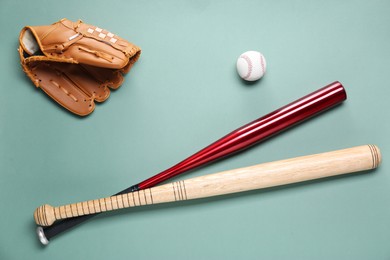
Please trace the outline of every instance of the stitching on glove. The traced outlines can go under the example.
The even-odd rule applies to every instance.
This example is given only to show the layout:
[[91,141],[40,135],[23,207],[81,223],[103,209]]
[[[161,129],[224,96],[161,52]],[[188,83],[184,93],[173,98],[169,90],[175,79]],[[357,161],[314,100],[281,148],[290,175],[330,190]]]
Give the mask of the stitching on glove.
[[57,44],[45,47],[41,50],[47,54],[51,52],[62,53],[66,50],[73,44],[78,41],[83,37],[80,33],[78,33],[74,35],[68,38],[68,40],[70,41],[59,44]]
[[51,83],[55,86],[62,90],[65,94],[71,98],[76,102],[78,102],[78,99],[71,93],[61,86],[60,85],[60,84],[53,80],[50,80]]
[[113,58],[112,56],[101,52],[88,49],[84,47],[80,46],[78,49],[82,51],[84,51],[88,53],[94,54],[96,56],[100,58],[102,58],[112,63]]

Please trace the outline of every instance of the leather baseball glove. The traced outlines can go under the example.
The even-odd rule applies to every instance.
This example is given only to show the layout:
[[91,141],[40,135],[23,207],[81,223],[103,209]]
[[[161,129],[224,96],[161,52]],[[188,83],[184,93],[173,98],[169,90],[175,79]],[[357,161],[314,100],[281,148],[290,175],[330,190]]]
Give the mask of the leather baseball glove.
[[73,22],[65,18],[53,24],[45,26],[27,26],[21,31],[19,40],[20,44],[19,51],[22,68],[35,85],[68,110],[78,115],[83,116],[90,114],[95,108],[94,101],[101,102],[105,101],[110,95],[110,88],[116,89],[123,83],[123,75],[127,73],[139,57],[141,51],[138,47],[110,32],[95,26],[86,24],[81,21]]

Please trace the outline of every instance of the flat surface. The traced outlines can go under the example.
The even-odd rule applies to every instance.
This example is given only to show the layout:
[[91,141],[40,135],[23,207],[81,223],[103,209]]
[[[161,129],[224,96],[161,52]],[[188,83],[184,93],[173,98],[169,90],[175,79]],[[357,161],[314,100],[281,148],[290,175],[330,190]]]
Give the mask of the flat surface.
[[[1,0],[0,5],[1,56],[0,67],[0,196],[1,206],[0,259],[278,259],[390,259],[390,170],[387,157],[390,153],[390,101],[390,47],[390,1],[241,1],[70,1],[63,2],[47,1]],[[171,166],[242,125],[278,108],[335,80],[342,82],[347,90],[348,99],[344,104],[235,156],[184,175],[175,180],[276,160],[372,143],[381,147],[384,161],[378,170],[352,176],[218,198],[126,210],[112,214],[107,214],[53,239],[48,247],[41,247],[36,238],[32,214],[36,207],[45,203],[58,205],[107,196],[145,179]],[[86,22],[109,30],[139,45],[144,50],[139,61],[127,76],[124,85],[116,91],[88,117],[82,118],[72,115],[53,102],[22,73],[17,52],[19,31],[26,25],[40,25],[52,23],[64,17],[73,20],[82,19]],[[248,50],[258,50],[264,53],[268,66],[266,77],[254,84],[247,84],[240,80],[235,70],[237,56]]]

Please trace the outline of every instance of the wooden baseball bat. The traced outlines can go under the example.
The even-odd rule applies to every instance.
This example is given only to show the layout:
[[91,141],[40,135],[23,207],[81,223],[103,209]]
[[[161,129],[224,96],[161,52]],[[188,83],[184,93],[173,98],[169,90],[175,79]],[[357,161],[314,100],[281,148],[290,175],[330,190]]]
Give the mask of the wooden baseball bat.
[[34,218],[38,225],[49,226],[57,220],[125,208],[146,205],[194,199],[203,198],[252,190],[306,181],[361,171],[377,168],[381,161],[381,154],[379,148],[374,145],[365,145],[346,149],[266,163],[244,168],[235,169],[213,174],[170,183],[155,187],[110,197],[71,204],[57,207],[53,207],[46,204],[35,209]]

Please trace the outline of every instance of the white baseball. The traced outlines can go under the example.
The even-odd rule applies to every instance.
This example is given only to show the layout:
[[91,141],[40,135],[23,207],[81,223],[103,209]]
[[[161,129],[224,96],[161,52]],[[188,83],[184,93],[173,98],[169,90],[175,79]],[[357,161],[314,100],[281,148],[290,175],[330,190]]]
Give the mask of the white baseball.
[[255,81],[261,78],[265,74],[266,70],[266,61],[264,56],[260,52],[254,51],[247,51],[239,56],[239,57],[236,64],[238,73],[241,78],[247,81]]

